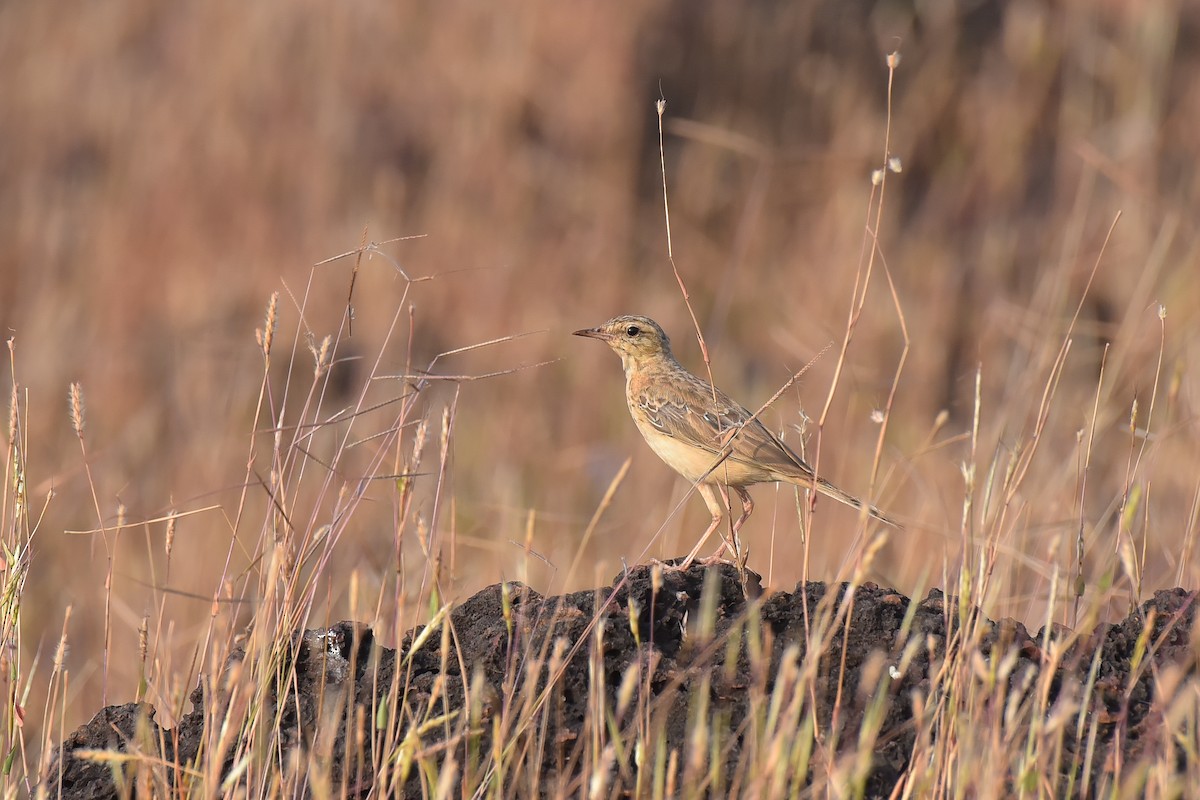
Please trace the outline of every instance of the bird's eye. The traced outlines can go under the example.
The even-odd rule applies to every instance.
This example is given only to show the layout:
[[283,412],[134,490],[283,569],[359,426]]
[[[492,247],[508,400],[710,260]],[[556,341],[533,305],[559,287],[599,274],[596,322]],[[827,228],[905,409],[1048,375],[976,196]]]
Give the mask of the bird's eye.
[[627,336],[631,337],[636,337],[640,332],[640,328],[635,325],[631,325],[626,328],[625,332]]

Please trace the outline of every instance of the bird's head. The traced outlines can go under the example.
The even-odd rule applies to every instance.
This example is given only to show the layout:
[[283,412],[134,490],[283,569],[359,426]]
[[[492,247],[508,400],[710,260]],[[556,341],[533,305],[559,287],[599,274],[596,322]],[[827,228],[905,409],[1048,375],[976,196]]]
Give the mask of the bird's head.
[[598,339],[605,342],[621,357],[623,365],[627,373],[633,368],[653,363],[664,358],[673,359],[669,339],[661,327],[650,318],[638,315],[617,316],[597,327],[575,331],[574,335]]

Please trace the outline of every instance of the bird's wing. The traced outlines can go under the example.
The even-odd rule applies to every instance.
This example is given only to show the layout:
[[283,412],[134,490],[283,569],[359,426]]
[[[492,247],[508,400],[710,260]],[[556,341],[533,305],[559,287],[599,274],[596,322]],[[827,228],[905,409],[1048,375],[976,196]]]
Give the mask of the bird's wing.
[[704,449],[716,457],[731,447],[728,460],[793,477],[812,478],[812,472],[806,463],[763,425],[746,409],[719,390],[714,391],[711,385],[687,373],[674,381],[655,381],[638,394],[636,400],[649,423],[659,430],[677,439]]
[[[721,463],[718,459],[730,448],[727,460],[747,467],[749,473],[765,476],[754,480],[788,480],[795,483],[813,485],[816,490],[854,508],[862,508],[862,501],[822,478],[815,478],[811,467],[749,412],[718,389],[714,391],[710,384],[683,370],[666,379],[647,380],[631,397],[631,404],[636,404],[649,424],[676,439],[703,449],[713,455],[713,469]],[[902,527],[898,522],[882,513],[877,507],[867,505],[870,515],[894,527]]]

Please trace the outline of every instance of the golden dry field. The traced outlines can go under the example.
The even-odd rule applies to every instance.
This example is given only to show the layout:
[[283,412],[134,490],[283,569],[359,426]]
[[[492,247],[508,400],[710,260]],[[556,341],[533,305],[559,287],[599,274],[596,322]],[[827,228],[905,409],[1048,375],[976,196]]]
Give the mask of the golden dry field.
[[[6,797],[35,781],[52,746],[104,704],[147,699],[165,727],[190,708],[185,697],[252,620],[290,630],[357,618],[391,644],[438,605],[510,578],[548,595],[607,583],[627,564],[686,554],[709,520],[703,502],[644,445],[625,409],[620,364],[604,346],[568,335],[624,312],[651,315],[671,334],[680,361],[701,375],[706,369],[681,282],[703,335],[716,383],[754,410],[803,370],[761,417],[831,480],[904,520],[869,561],[869,578],[909,594],[968,586],[989,615],[1040,625],[1121,618],[1158,588],[1200,586],[1200,6],[1175,2],[700,2],[340,3],[15,2],[0,7],[0,321],[9,344],[3,536]],[[845,578],[865,561],[878,526],[825,499],[810,513],[790,487],[760,486],[743,541],[768,586]]]

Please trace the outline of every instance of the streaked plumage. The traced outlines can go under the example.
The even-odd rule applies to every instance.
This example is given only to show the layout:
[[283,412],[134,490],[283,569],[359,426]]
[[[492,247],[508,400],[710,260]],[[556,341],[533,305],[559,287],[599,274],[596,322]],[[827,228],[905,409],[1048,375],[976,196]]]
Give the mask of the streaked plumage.
[[[644,316],[619,316],[595,328],[578,331],[574,334],[603,340],[621,357],[626,377],[626,398],[632,418],[648,444],[668,465],[697,486],[713,517],[705,538],[720,524],[724,508],[716,492],[730,486],[739,494],[744,511],[733,527],[735,537],[754,507],[745,487],[757,483],[782,481],[811,488],[858,509],[862,502],[822,478],[815,478],[810,466],[747,410],[711,384],[687,371],[672,355],[669,339],[658,324]],[[867,508],[870,515],[892,526],[897,524],[874,507]]]

